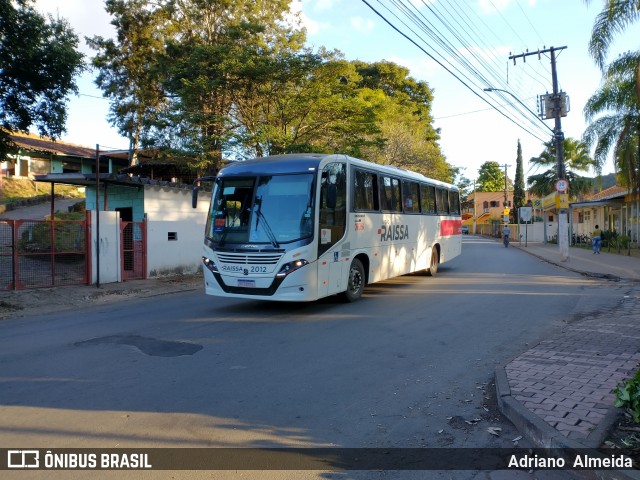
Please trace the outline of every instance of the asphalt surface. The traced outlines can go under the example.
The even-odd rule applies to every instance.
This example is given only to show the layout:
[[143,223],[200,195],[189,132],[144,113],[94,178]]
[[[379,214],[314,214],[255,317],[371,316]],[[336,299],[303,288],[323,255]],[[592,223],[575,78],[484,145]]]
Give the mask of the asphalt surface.
[[[637,371],[640,361],[640,259],[621,254],[607,253],[605,248],[598,256],[588,249],[569,248],[569,259],[562,261],[558,245],[535,243],[516,243],[512,246],[560,267],[591,277],[602,278],[628,285],[628,292],[613,313],[609,311],[598,312],[570,323],[562,332],[544,340],[496,370],[496,385],[499,407],[503,414],[512,421],[523,435],[541,448],[567,449],[595,448],[601,446],[622,410],[614,406],[614,389]],[[586,476],[592,478],[640,479],[640,475],[636,470],[589,472]]]
[[[560,332],[540,342],[496,370],[496,386],[499,409],[534,444],[543,448],[575,449],[599,447],[621,412],[614,405],[614,388],[635,373],[640,363],[640,259],[622,254],[608,253],[605,248],[599,256],[586,249],[570,248],[568,260],[562,260],[557,244],[513,242],[510,248],[517,248],[544,261],[589,277],[605,279],[628,286],[627,293],[613,313],[609,311],[598,312],[571,322]],[[640,479],[638,471],[607,470],[603,471],[583,472],[585,477],[603,479]],[[129,282],[124,284],[111,284],[109,290],[114,289],[114,293],[127,293],[135,284]],[[45,216],[50,210],[50,205],[46,204],[34,209],[34,217]],[[138,287],[143,290],[150,281],[140,281]],[[195,288],[190,284],[181,287],[188,289]]]
[[[14,210],[8,210],[3,213],[0,213],[0,219],[13,220],[27,220],[41,220],[50,215],[51,213],[51,200],[46,201],[32,206],[18,208]],[[55,212],[68,212],[68,208],[83,200],[80,198],[55,198],[53,208]]]

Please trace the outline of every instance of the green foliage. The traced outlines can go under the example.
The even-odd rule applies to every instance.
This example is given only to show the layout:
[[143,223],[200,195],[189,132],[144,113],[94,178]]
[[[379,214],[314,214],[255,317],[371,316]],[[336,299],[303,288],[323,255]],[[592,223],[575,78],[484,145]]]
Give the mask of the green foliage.
[[514,182],[513,205],[513,209],[511,210],[514,223],[517,223],[517,210],[525,205],[525,197],[526,195],[523,168],[522,150],[520,141],[518,140],[517,148],[516,171]]
[[111,100],[109,120],[112,125],[116,126],[120,134],[130,139],[133,154],[129,162],[135,165],[135,154],[139,147],[143,135],[149,128],[155,118],[155,114],[166,102],[160,83],[160,74],[157,60],[164,50],[163,32],[168,20],[166,8],[151,4],[146,0],[106,0],[105,9],[113,18],[112,22],[118,33],[117,40],[107,39],[97,36],[87,40],[88,45],[98,52],[91,62],[97,70],[96,84],[103,90],[103,95]]
[[582,136],[586,144],[594,147],[594,159],[598,172],[612,153],[620,179],[620,185],[638,188],[640,184],[640,174],[638,170],[638,142],[640,118],[640,107],[637,96],[638,79],[637,74],[640,61],[640,52],[628,52],[609,65],[604,72],[604,81],[601,86],[589,99],[584,109],[585,119],[590,122]]
[[[566,179],[569,185],[569,194],[571,198],[575,198],[581,194],[589,193],[593,190],[590,179],[579,175],[575,172],[586,172],[591,168],[595,167],[594,161],[589,154],[588,146],[583,142],[568,137],[563,140],[564,165],[563,169],[566,173]],[[528,176],[527,182],[530,186],[529,191],[539,197],[543,197],[555,191],[555,183],[558,178],[556,148],[555,142],[551,140],[545,144],[545,148],[540,156],[531,158],[530,163],[534,166],[548,168],[542,173]]]
[[504,171],[498,163],[494,161],[487,161],[481,165],[476,184],[476,190],[482,192],[494,192],[503,191],[505,188],[505,178]]
[[78,93],[74,77],[83,70],[83,55],[77,51],[78,38],[64,19],[45,18],[34,9],[32,0],[0,0],[0,158],[4,157],[11,145],[9,134],[15,131],[26,132],[34,125],[41,135],[57,138],[64,132],[67,113],[66,108],[66,97],[71,93]]
[[[68,221],[55,221],[53,226],[54,230],[54,252],[74,252],[84,249],[84,231],[82,222]],[[28,253],[43,253],[52,251],[52,222],[46,221],[42,221],[34,224],[32,228],[23,230],[17,246],[21,252]]]
[[640,422],[640,370],[638,370],[631,379],[627,380],[624,384],[618,385],[614,391],[615,395],[615,400],[614,405],[617,407],[621,407],[628,408],[636,424]]
[[406,68],[390,62],[347,61],[339,51],[304,49],[305,31],[286,21],[290,0],[107,0],[106,5],[117,31],[117,40],[105,40],[97,36],[88,42],[98,52],[92,63],[99,69],[98,84],[111,102],[111,120],[134,145],[162,147],[173,160],[183,160],[203,172],[216,172],[222,157],[239,159],[294,152],[344,153],[376,162],[414,170],[437,179],[452,181],[457,171],[446,162],[438,144],[439,134],[433,126],[431,111],[433,94],[427,83],[414,80]]

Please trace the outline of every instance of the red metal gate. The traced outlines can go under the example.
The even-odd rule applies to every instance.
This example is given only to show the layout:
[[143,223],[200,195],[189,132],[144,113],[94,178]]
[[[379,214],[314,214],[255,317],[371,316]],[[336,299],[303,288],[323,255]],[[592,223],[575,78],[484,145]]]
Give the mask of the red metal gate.
[[120,225],[121,235],[121,269],[122,281],[137,279],[146,279],[146,222],[133,222],[121,221]]
[[88,230],[86,220],[0,220],[0,290],[8,290],[80,284],[89,284]]

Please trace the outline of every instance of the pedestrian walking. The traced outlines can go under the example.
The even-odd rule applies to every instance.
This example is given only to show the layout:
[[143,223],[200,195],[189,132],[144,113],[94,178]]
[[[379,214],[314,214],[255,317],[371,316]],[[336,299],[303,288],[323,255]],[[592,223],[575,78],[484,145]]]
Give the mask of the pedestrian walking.
[[592,234],[592,239],[593,253],[596,254],[600,254],[601,241],[602,237],[602,232],[597,224]]

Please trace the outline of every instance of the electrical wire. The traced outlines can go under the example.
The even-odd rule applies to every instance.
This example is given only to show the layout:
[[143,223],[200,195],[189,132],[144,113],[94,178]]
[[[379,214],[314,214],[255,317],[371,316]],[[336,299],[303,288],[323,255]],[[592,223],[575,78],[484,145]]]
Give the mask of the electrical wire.
[[[512,117],[500,109],[487,98],[479,94],[476,89],[471,86],[468,77],[462,78],[464,75],[458,74],[453,70],[460,71],[446,59],[440,60],[424,48],[416,41],[394,24],[375,8],[366,0],[362,0],[371,10],[395,31],[415,46],[444,69],[461,83],[476,96],[486,103],[514,124],[542,142],[545,142],[542,138],[519,123]],[[391,12],[401,23],[405,24],[396,15]],[[438,56],[443,57],[441,53],[435,52]],[[418,36],[424,43],[424,39],[418,35]],[[415,31],[408,29],[415,35]],[[445,63],[449,63],[448,67]],[[389,9],[385,7],[388,11]]]
[[[545,143],[542,137],[547,137],[551,129],[532,110],[523,103],[511,101],[502,90],[517,99],[525,95],[512,93],[513,85],[506,82],[502,63],[496,62],[500,55],[497,50],[489,46],[483,28],[463,9],[448,0],[436,3],[422,1],[422,5],[426,9],[419,8],[416,1],[388,0],[389,5],[385,5],[382,0],[376,0],[385,11],[386,15],[366,0],[362,0],[364,4],[393,29],[428,56],[474,94],[506,118],[533,137]],[[503,104],[497,105],[485,95],[476,93],[490,87],[494,89],[495,94],[501,98]],[[489,54],[481,56],[476,45]],[[507,20],[500,14],[503,21],[508,25]],[[497,10],[496,6],[489,0],[492,6]],[[510,29],[516,33],[513,27],[509,25]],[[526,72],[529,77],[539,81]],[[522,87],[522,80],[517,83]],[[475,14],[479,21],[484,22]]]

